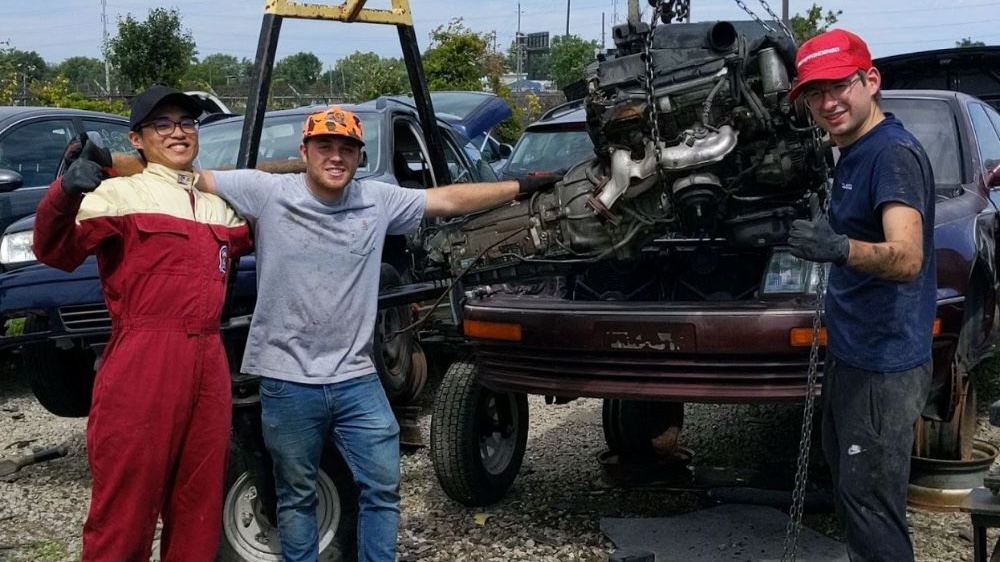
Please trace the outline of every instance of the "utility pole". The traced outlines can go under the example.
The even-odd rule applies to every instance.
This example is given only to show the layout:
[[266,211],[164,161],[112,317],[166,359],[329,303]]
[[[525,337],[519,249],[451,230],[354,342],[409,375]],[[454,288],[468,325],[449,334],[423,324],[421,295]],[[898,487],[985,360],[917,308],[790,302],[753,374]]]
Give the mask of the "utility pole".
[[107,4],[107,0],[101,0],[102,8],[102,14],[101,16],[103,32],[103,42],[105,74],[105,94],[109,96],[111,95],[110,88],[110,65],[108,59],[107,50],[109,41],[109,37],[107,27],[107,16],[106,12]]
[[523,49],[522,47],[523,43],[521,39],[521,4],[517,3],[517,30],[515,38],[516,52],[516,79],[521,80],[522,65]]
[[605,14],[606,13],[602,12],[601,41],[601,46],[602,52],[606,50],[605,35]]
[[782,0],[782,21],[786,28],[789,24],[789,0]]
[[566,20],[565,35],[569,37],[570,31],[569,32],[570,19],[570,8],[571,0],[567,0],[566,16]]

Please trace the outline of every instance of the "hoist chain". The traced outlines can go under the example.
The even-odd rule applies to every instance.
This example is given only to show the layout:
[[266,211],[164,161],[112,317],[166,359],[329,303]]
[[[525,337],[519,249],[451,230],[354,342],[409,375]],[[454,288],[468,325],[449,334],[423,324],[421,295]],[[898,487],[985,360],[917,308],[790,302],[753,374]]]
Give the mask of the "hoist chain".
[[[781,562],[795,562],[797,543],[801,528],[801,521],[804,509],[805,492],[808,476],[808,468],[810,453],[819,360],[820,339],[827,275],[827,263],[816,263],[819,269],[816,290],[816,299],[813,317],[813,329],[806,383],[806,391],[794,483],[794,487],[784,541]],[[825,215],[830,200],[828,190],[824,189],[822,202],[813,219]]]
[[654,96],[654,90],[655,66],[653,60],[653,42],[654,34],[661,10],[665,0],[655,0],[654,8],[648,31],[643,44],[643,55],[646,73],[645,78],[646,86],[645,91],[647,106],[647,116],[656,155],[656,170],[661,186],[663,181],[663,177],[661,165],[661,141],[659,129],[658,110]]
[[[741,0],[735,0],[736,4],[754,20],[759,24],[767,31],[772,33],[776,31],[774,28],[758,16]],[[777,22],[781,29],[786,35],[794,40],[794,36],[781,18],[776,15],[765,0],[759,0],[761,4],[767,12],[773,21]]]

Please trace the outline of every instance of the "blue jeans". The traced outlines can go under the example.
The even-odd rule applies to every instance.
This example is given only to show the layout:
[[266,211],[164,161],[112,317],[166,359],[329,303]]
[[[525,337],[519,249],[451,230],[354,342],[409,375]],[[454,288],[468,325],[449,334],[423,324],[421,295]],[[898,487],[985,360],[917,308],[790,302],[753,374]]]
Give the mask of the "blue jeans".
[[260,383],[263,435],[267,447],[273,458],[278,500],[278,526],[284,562],[316,561],[318,556],[317,506],[316,483],[322,451],[326,443],[333,441],[350,468],[359,489],[358,562],[394,562],[399,521],[400,479],[399,428],[377,375],[372,374],[334,384],[310,385],[265,378]]

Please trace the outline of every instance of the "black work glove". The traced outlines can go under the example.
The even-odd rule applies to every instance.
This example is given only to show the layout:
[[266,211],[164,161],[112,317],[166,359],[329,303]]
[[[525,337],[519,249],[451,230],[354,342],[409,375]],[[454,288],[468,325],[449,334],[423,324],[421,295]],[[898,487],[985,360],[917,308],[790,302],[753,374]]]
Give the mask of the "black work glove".
[[517,179],[519,186],[519,194],[523,196],[533,194],[539,191],[549,189],[562,179],[565,173],[564,171],[558,171],[556,172],[544,172],[532,174]]
[[800,258],[817,262],[832,262],[836,265],[841,266],[845,264],[849,256],[850,248],[849,238],[845,235],[835,233],[825,216],[814,221],[800,220],[793,221],[789,234],[788,242],[793,255]]
[[76,197],[95,190],[102,180],[110,176],[112,161],[110,152],[105,148],[100,147],[83,134],[81,135],[82,147],[77,155],[72,146],[74,141],[70,143],[65,154],[65,158],[72,158],[72,162],[67,169],[62,178],[62,189],[69,196]]

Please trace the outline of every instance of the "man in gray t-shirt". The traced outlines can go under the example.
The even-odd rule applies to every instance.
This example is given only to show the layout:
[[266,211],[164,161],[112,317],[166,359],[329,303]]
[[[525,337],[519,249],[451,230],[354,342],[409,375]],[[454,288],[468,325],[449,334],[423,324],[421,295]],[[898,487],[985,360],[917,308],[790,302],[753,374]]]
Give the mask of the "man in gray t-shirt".
[[535,176],[515,181],[458,185],[421,190],[354,178],[364,146],[361,122],[353,113],[334,106],[307,117],[299,153],[307,168],[304,174],[271,174],[254,170],[201,172],[197,188],[220,195],[251,222],[255,235],[258,282],[258,295],[242,370],[262,377],[260,386],[264,440],[274,460],[280,542],[285,560],[316,560],[318,541],[316,525],[316,479],[324,443],[332,440],[351,469],[359,488],[358,561],[394,562],[399,515],[399,429],[371,360],[372,335],[376,316],[382,247],[385,235],[415,232],[423,217],[459,215],[489,208],[553,185],[556,176]]

